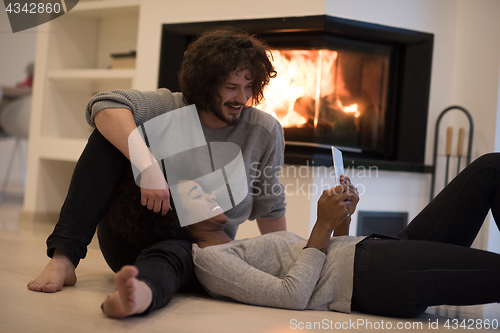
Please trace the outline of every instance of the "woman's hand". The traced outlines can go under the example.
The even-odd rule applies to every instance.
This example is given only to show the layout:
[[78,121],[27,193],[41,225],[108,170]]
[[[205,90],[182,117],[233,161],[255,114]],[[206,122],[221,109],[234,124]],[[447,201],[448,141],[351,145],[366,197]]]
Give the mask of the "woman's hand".
[[333,231],[341,225],[346,218],[350,221],[348,207],[353,204],[348,200],[349,196],[349,192],[345,190],[344,184],[338,186],[324,191],[318,201],[317,220],[314,226],[307,244],[307,247],[313,247],[325,253],[328,249],[329,241]]
[[359,193],[357,189],[351,182],[350,178],[344,175],[341,175],[340,179],[341,183],[349,194],[348,202],[349,201],[352,203],[347,207],[349,211],[349,215],[351,216],[353,215],[355,211],[360,198],[359,197]]
[[350,195],[343,184],[325,191],[324,190],[318,202],[317,217],[317,223],[328,227],[332,231],[341,224],[344,219],[350,215],[348,207],[352,206],[352,202],[349,199]]

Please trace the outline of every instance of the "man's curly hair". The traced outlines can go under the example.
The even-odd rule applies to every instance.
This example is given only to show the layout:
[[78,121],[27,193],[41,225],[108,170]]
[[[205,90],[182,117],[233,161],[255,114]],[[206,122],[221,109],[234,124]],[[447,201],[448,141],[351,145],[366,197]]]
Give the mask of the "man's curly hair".
[[253,81],[252,92],[252,106],[260,103],[264,97],[263,92],[264,87],[270,83],[270,79],[276,77],[277,74],[271,61],[272,56],[268,47],[254,36],[236,30],[232,28],[223,28],[215,30],[208,31],[188,46],[184,56],[179,77],[180,88],[188,104],[195,104],[200,109],[206,111],[212,111],[219,107],[221,99],[217,91],[234,70],[248,69],[251,73]]
[[126,241],[140,247],[149,247],[161,241],[169,239],[181,239],[190,240],[189,233],[185,227],[181,227],[179,221],[172,199],[170,199],[170,204],[173,209],[164,216],[154,212],[141,205],[141,196],[140,187],[135,183],[131,168],[127,168],[123,173],[121,181],[107,211],[103,217],[103,221],[108,223],[115,232],[123,236]]

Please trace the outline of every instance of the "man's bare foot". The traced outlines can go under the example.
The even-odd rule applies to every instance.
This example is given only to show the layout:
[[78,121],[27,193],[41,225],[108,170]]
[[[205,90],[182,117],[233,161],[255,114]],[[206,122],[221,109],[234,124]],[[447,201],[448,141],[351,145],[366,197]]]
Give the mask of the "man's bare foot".
[[136,278],[139,272],[136,266],[127,265],[122,267],[120,271],[116,273],[114,280],[117,290],[106,299],[103,304],[102,307],[104,313],[113,318],[121,318],[135,314],[140,314],[147,310],[152,301],[152,292],[149,286]]
[[76,285],[77,279],[74,266],[67,256],[60,250],[56,249],[52,258],[38,277],[28,283],[28,289],[34,291],[51,293],[62,290],[63,286],[67,286]]

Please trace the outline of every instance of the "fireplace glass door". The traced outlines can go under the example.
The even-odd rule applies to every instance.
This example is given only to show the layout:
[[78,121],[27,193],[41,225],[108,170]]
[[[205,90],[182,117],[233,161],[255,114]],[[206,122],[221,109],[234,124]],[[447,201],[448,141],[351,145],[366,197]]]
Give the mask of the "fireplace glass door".
[[315,50],[272,50],[273,62],[278,75],[264,91],[265,101],[258,107],[277,118],[283,126],[287,142],[306,142],[331,145],[379,152],[384,150],[386,128],[388,119],[387,114],[387,101],[391,48],[378,46],[376,49],[367,47],[362,50],[323,49]]

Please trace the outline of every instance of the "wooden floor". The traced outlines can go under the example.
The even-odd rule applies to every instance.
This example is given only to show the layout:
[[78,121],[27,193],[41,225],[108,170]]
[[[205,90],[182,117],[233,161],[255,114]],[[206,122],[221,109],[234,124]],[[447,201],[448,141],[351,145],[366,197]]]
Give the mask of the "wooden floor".
[[[498,304],[485,307],[438,307],[430,309],[427,313],[414,320],[401,320],[355,313],[350,315],[332,312],[312,311],[295,311],[265,308],[215,300],[199,295],[189,294],[179,295],[165,308],[145,317],[136,317],[119,320],[109,319],[100,311],[100,304],[114,289],[112,281],[113,274],[104,261],[100,252],[94,243],[89,249],[88,257],[81,262],[77,270],[78,281],[76,285],[53,294],[46,294],[29,291],[26,287],[27,282],[39,274],[49,259],[45,256],[45,240],[52,227],[40,224],[20,226],[14,219],[19,209],[19,202],[5,202],[0,205],[0,332],[66,332],[249,332],[298,332],[346,330],[359,331],[386,331],[390,328],[418,332],[460,331],[465,329],[452,330],[445,327],[447,319],[500,319],[500,308]],[[484,329],[475,331],[493,331]],[[435,325],[440,326],[436,331]]]

